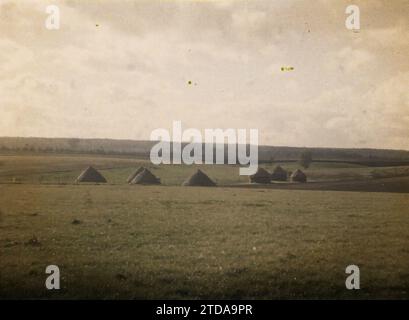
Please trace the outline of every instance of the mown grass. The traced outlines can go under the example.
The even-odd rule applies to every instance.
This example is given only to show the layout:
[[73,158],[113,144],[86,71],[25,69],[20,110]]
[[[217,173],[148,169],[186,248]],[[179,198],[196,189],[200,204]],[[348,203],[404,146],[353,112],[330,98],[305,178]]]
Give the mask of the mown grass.
[[[164,186],[94,185],[51,185],[9,184],[0,186],[0,298],[166,298],[208,298],[212,299],[245,298],[409,298],[409,197],[405,194],[310,191],[263,190]],[[47,291],[44,286],[45,268],[50,263],[61,267],[61,291]],[[345,266],[356,263],[361,269],[361,290],[349,291],[345,289]]]
[[[0,268],[0,298],[262,298],[408,298],[409,282],[409,234],[409,200],[406,194],[253,189],[177,187],[199,167],[221,186],[248,181],[239,175],[237,166],[183,166],[179,165],[155,166],[146,161],[106,156],[39,155],[33,156],[0,156]],[[314,163],[306,171],[310,180],[331,180],[368,179],[376,169],[376,176],[398,176],[407,172],[407,168],[372,168],[342,163]],[[147,187],[126,185],[126,178],[140,165],[146,166],[162,180],[163,186]],[[94,165],[108,180],[108,185],[73,185],[74,180],[87,165]],[[55,292],[44,290],[45,266],[56,263],[62,271],[62,290]],[[349,263],[361,266],[361,290],[352,292],[345,289],[345,268]],[[293,171],[299,166],[295,163],[282,163],[283,168]],[[273,163],[262,166],[272,171]]]

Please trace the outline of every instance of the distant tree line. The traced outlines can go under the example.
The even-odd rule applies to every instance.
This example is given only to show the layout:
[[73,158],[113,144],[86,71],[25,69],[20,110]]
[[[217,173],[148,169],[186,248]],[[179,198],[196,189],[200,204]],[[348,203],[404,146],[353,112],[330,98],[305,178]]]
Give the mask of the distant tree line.
[[[69,138],[0,137],[0,152],[5,153],[9,152],[50,153],[96,154],[107,155],[120,155],[135,156],[141,158],[149,158],[151,147],[157,142],[151,141],[119,140],[109,139],[91,139]],[[361,163],[366,161],[370,162],[385,161],[409,161],[409,151],[405,150],[400,150],[345,148],[309,148],[278,146],[259,146],[259,163],[268,163],[284,161],[297,161],[304,167],[308,167],[312,161],[339,161],[357,162]],[[224,150],[227,152],[226,145]]]

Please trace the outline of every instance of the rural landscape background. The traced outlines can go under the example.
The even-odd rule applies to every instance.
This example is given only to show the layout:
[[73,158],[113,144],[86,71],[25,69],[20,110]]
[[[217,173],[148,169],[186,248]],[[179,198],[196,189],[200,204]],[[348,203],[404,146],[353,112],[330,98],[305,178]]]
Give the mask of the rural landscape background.
[[[103,0],[0,0],[0,299],[409,299],[409,57],[408,0],[356,0],[354,29],[347,26],[349,0],[201,0],[129,0],[125,1]],[[258,129],[261,182],[239,174],[239,164],[200,165],[153,165],[148,155],[156,141],[150,141],[151,132],[159,128],[168,129],[175,120],[201,132],[207,129]],[[47,265],[57,265],[61,273],[61,289],[48,291],[45,285]],[[360,290],[346,290],[346,266],[357,265],[360,269]],[[216,186],[191,186],[192,178],[200,169]],[[83,182],[90,165],[100,181]],[[279,165],[286,176],[280,181],[272,178]],[[295,181],[294,176],[300,170],[305,174],[306,182]],[[156,185],[133,184],[141,176]],[[129,176],[141,167],[146,168],[128,183]]]
[[[235,165],[152,165],[143,151],[151,142],[133,142],[139,149],[139,160],[131,154],[81,153],[68,147],[64,152],[52,150],[52,145],[65,146],[64,140],[16,139],[26,145],[26,150],[14,151],[9,139],[0,139],[3,151],[0,157],[1,298],[115,298],[164,299],[203,298],[211,299],[254,298],[407,298],[409,285],[409,197],[409,152],[377,150],[328,150],[329,157],[316,158],[305,171],[309,180],[306,184],[276,183],[266,185],[248,184],[248,177],[239,175],[239,167]],[[269,159],[277,158],[274,149],[281,158],[259,164],[270,171],[278,164],[290,171],[301,167],[295,157],[301,150],[290,148],[270,148]],[[162,186],[128,185],[125,179],[140,166],[145,166],[161,179]],[[91,163],[108,180],[106,184],[77,184],[74,179]],[[62,272],[61,290],[44,290],[45,265],[57,264]],[[188,187],[180,185],[199,167],[217,183],[217,187]],[[345,267],[351,264],[359,265],[362,274],[360,290],[345,290]],[[97,148],[119,145],[126,146],[131,142],[99,141]],[[76,143],[89,147],[94,142],[80,139]],[[50,152],[34,152],[40,146]]]

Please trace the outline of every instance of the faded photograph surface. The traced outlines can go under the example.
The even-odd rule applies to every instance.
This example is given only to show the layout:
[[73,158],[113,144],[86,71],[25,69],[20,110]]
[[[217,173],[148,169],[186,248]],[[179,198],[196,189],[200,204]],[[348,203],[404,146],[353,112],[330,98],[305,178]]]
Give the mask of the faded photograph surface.
[[405,0],[384,1],[306,0],[174,0],[170,1],[104,0],[18,1],[0,0],[0,299],[409,299],[409,3]]

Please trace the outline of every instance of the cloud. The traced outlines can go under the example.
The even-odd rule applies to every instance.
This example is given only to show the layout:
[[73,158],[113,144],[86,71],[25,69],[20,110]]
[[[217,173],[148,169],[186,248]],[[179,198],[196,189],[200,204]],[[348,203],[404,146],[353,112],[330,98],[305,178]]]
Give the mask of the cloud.
[[[360,33],[352,33],[344,27],[346,1],[188,1],[128,1],[119,3],[112,0],[92,1],[58,1],[61,14],[61,30],[51,31],[44,28],[45,8],[51,1],[7,1],[0,2],[0,28],[3,32],[0,41],[0,135],[67,136],[148,139],[151,131],[158,127],[170,127],[173,120],[181,120],[185,127],[210,128],[259,128],[261,142],[265,144],[353,147],[365,146],[380,147],[408,147],[407,138],[408,100],[405,91],[409,69],[406,53],[409,48],[408,31],[402,18],[407,10],[403,1],[396,1],[382,10],[384,1],[360,1],[362,29]],[[294,66],[292,72],[281,72],[281,66]]]
[[350,47],[345,47],[340,50],[337,54],[337,58],[341,61],[339,63],[346,72],[351,72],[360,68],[370,66],[370,65],[374,58],[374,55],[369,52],[370,51],[359,49],[354,49]]

